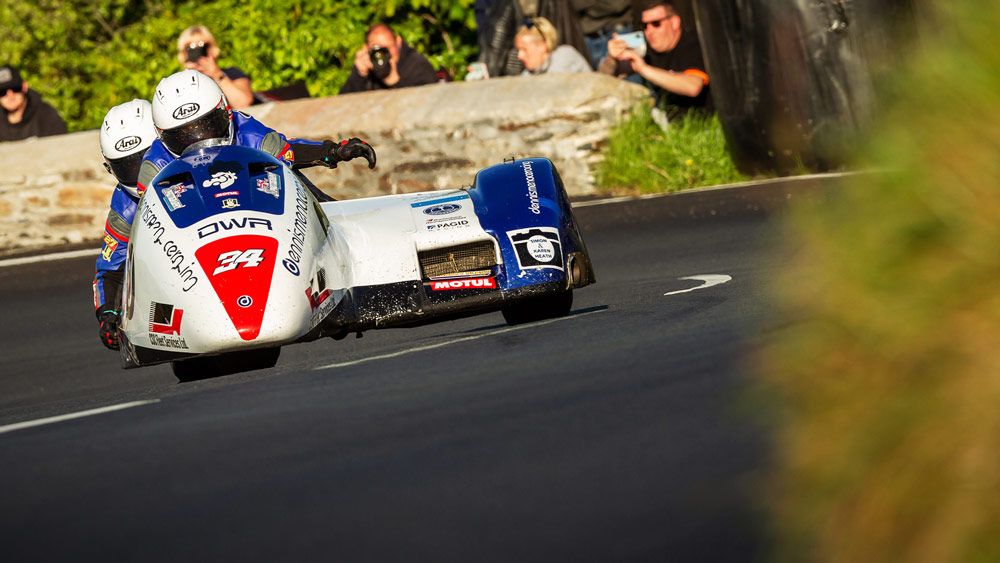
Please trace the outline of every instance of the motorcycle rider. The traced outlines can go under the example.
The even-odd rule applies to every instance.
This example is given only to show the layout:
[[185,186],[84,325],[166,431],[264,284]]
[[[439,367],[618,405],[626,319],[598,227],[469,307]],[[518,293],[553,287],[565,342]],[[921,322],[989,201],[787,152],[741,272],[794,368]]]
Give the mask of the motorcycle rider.
[[[290,141],[282,134],[267,127],[249,115],[231,109],[221,89],[214,80],[194,70],[188,69],[163,78],[157,86],[151,105],[152,123],[157,139],[153,140],[141,161],[135,183],[137,194],[141,195],[158,172],[188,149],[232,144],[254,148],[268,153],[296,169],[318,164],[335,168],[337,163],[357,158],[365,158],[370,169],[376,166],[376,153],[369,144],[357,138],[343,140],[339,143],[298,139]],[[121,286],[119,281],[113,301],[108,301],[110,287],[103,285],[98,295],[98,286],[95,280],[95,303],[99,301],[98,313],[102,343],[113,350],[118,348],[117,331]],[[134,202],[124,230],[126,243],[135,211]],[[306,185],[321,200],[330,198],[306,181]],[[123,250],[118,277],[120,281],[125,254]]]
[[[159,139],[154,142],[147,153],[139,173],[138,186],[140,194],[160,170],[193,146],[202,147],[231,144],[250,147],[266,152],[296,168],[319,164],[335,168],[337,163],[357,158],[366,158],[369,168],[375,168],[376,153],[369,144],[355,137],[335,143],[331,141],[290,140],[245,113],[233,111],[219,86],[213,79],[189,68],[162,79],[157,86],[152,102],[153,120]],[[320,193],[314,195],[328,199]]]
[[99,324],[99,333],[102,344],[112,349],[118,349],[117,328],[124,268],[131,225],[136,211],[139,197],[137,183],[140,167],[146,152],[157,138],[152,118],[151,104],[145,100],[135,99],[111,108],[104,119],[100,134],[100,147],[105,160],[105,167],[118,181],[111,199],[110,208],[105,227],[104,246],[97,259],[95,278],[93,282],[94,304]]

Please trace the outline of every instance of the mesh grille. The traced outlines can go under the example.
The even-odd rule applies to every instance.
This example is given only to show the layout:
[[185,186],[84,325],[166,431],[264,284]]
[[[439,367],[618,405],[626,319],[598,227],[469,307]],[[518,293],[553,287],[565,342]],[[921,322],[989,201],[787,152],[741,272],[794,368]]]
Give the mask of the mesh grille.
[[429,279],[445,276],[453,276],[457,274],[470,274],[483,275],[482,269],[487,271],[497,264],[494,246],[491,241],[479,241],[471,243],[419,252],[418,256],[424,278]]

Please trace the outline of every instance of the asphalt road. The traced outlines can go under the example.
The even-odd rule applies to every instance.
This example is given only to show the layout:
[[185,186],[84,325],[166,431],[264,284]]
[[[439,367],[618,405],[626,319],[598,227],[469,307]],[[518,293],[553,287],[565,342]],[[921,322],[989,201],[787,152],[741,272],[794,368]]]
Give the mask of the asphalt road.
[[[805,181],[577,208],[600,282],[576,293],[573,314],[558,321],[508,328],[498,313],[418,328],[367,332],[362,339],[327,340],[285,348],[277,368],[178,385],[167,366],[122,371],[115,354],[100,347],[90,301],[91,258],[0,268],[4,322],[0,326],[0,558],[6,561],[376,560],[543,561],[748,561],[760,557],[767,547],[761,474],[769,459],[769,437],[744,398],[751,377],[744,358],[758,330],[767,325],[769,280],[782,268],[774,210],[804,198],[821,197],[826,182]],[[137,401],[150,401],[130,408],[23,429],[10,429],[16,423]],[[701,275],[731,275],[731,281],[700,290],[663,295],[703,283],[679,278]]]

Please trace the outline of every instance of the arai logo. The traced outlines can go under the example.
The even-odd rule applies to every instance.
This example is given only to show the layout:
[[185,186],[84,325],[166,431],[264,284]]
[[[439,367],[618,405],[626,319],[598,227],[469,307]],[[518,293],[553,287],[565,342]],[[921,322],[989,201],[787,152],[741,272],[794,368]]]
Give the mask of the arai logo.
[[141,139],[137,136],[128,136],[130,137],[125,137],[117,141],[114,147],[116,151],[123,152],[131,150],[137,147],[141,144]]
[[437,216],[450,214],[460,210],[462,206],[455,204],[439,204],[424,209],[423,213],[430,215],[435,215]]
[[174,119],[180,120],[191,116],[198,112],[200,108],[199,104],[193,102],[184,104],[175,109],[172,115]]

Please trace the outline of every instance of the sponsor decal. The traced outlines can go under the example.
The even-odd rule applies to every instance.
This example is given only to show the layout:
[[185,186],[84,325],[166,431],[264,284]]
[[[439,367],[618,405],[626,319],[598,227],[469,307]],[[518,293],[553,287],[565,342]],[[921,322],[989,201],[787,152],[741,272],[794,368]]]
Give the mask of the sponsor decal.
[[141,139],[137,136],[129,136],[118,140],[114,146],[115,150],[121,152],[125,152],[133,149],[137,147],[141,144]]
[[292,236],[286,256],[282,261],[283,267],[290,273],[295,276],[300,276],[300,265],[304,251],[307,223],[308,200],[304,190],[301,185],[296,184],[295,216],[293,228],[289,230],[292,234]]
[[167,229],[162,222],[148,204],[144,196],[140,211],[137,215],[149,232],[151,241],[170,262],[172,271],[176,272],[182,283],[181,290],[187,292],[197,284],[199,280],[193,269],[194,262],[189,260],[177,244],[171,240],[162,240]]
[[325,270],[321,268],[317,272],[316,276],[310,281],[310,286],[305,292],[311,308],[314,311],[321,307],[331,294],[331,290],[326,287]]
[[267,172],[267,178],[259,178],[256,180],[257,190],[264,193],[271,195],[276,198],[278,198],[280,194],[279,190],[280,182],[278,175],[272,172]]
[[187,103],[180,106],[175,109],[172,114],[173,118],[179,120],[185,119],[197,113],[200,108],[199,104],[191,102],[193,103]]
[[264,260],[264,249],[250,249],[245,251],[237,250],[225,252],[218,255],[217,262],[219,265],[211,275],[215,276],[223,272],[229,271],[240,267],[251,268],[259,266]]
[[240,191],[225,191],[214,194],[213,193],[213,197],[217,199],[219,198],[236,196],[240,195]]
[[106,234],[104,238],[104,246],[101,253],[101,257],[106,261],[110,261],[114,251],[118,248],[119,241],[109,234]]
[[470,221],[462,219],[464,220],[458,220],[446,222],[426,224],[426,229],[429,231],[437,231],[452,228],[461,227],[465,227],[470,225]]
[[166,188],[161,191],[163,198],[164,206],[171,212],[186,206],[180,200],[180,194],[184,193],[186,189],[183,184],[177,184],[177,185]]
[[462,209],[461,205],[450,203],[443,204],[438,204],[427,207],[423,211],[424,214],[438,216],[454,213]]
[[532,166],[530,161],[521,162],[527,186],[527,196],[529,200],[529,209],[532,213],[537,215],[541,213],[539,199],[536,182],[533,173]]
[[519,265],[522,270],[550,268],[563,270],[562,252],[558,229],[549,227],[532,227],[532,228],[508,231],[507,234],[513,244]]
[[442,198],[435,198],[422,201],[418,201],[410,204],[412,208],[419,208],[454,202],[471,198],[466,192],[461,194]]
[[211,155],[205,154],[197,154],[189,158],[192,165],[196,167],[208,165],[215,158]]
[[221,201],[223,209],[232,209],[240,207],[238,199],[232,198],[224,199]]
[[497,286],[494,277],[484,277],[480,278],[471,278],[448,280],[439,280],[428,282],[433,291],[445,291],[471,289],[495,289]]
[[236,302],[238,307],[245,308],[249,308],[253,303],[253,299],[248,295],[243,295],[238,298]]
[[243,218],[220,220],[201,227],[197,231],[199,240],[208,237],[223,231],[227,231],[235,229],[260,229],[273,230],[271,221],[263,218],[243,217]]
[[159,334],[180,336],[181,326],[183,315],[183,310],[175,308],[173,305],[160,303],[153,301],[150,306],[149,332]]
[[209,179],[203,182],[202,186],[206,188],[214,186],[220,189],[225,189],[234,184],[237,179],[237,174],[232,171],[220,171],[218,172],[214,172]]
[[182,349],[189,349],[188,345],[183,337],[178,337],[166,336],[154,333],[149,333],[148,335],[151,344],[156,346],[169,348]]

